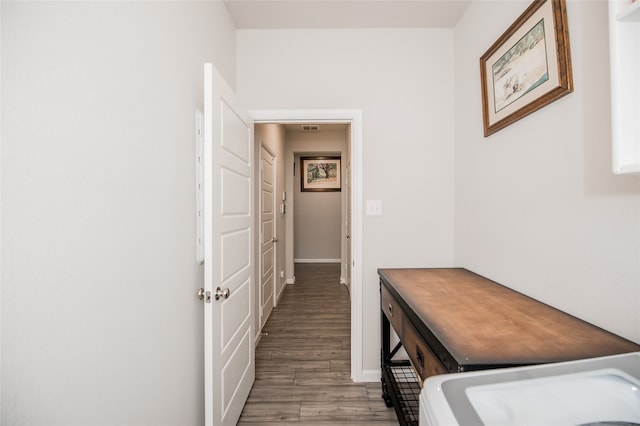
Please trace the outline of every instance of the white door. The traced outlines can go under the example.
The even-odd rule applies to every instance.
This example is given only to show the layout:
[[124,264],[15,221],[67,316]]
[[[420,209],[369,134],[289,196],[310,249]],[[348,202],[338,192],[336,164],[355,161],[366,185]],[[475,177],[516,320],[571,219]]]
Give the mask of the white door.
[[248,113],[239,107],[234,93],[211,64],[205,64],[204,129],[204,263],[205,395],[205,425],[236,425],[255,378],[255,368],[253,294],[254,271],[253,248],[253,122]]
[[260,276],[261,280],[260,289],[260,297],[261,305],[260,314],[261,318],[259,326],[263,327],[275,304],[275,276],[274,272],[276,251],[275,246],[277,239],[276,234],[274,181],[275,165],[275,158],[263,147],[261,147],[261,181],[260,185],[261,191],[261,218],[260,222],[261,230],[261,247],[260,251],[261,259]]

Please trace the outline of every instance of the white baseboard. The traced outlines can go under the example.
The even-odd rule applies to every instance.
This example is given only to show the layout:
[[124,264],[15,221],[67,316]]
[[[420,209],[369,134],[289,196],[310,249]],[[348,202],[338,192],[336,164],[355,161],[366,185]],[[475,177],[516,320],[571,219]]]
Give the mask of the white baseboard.
[[341,263],[341,259],[294,259],[294,263]]
[[363,370],[362,373],[362,382],[368,382],[372,383],[381,381],[381,371],[380,369],[376,369],[374,370]]
[[276,302],[274,307],[278,305],[283,294],[287,284],[286,280],[280,284],[280,291],[276,293],[276,298],[275,300]]
[[295,284],[295,277],[290,278],[286,279],[285,284]]

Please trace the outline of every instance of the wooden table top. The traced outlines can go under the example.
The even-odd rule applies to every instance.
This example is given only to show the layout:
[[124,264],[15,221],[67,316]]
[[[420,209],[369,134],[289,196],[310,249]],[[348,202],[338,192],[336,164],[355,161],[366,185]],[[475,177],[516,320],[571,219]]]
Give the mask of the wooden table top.
[[522,365],[565,361],[640,351],[640,346],[552,307],[462,268],[427,268],[423,269],[380,269],[378,273],[389,290],[395,292],[427,327],[434,336],[460,365]]

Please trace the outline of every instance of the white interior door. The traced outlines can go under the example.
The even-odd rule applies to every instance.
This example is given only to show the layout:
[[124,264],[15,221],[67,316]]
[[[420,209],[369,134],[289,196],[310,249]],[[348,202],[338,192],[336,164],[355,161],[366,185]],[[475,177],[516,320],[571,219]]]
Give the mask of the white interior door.
[[234,93],[211,64],[205,64],[204,129],[204,261],[205,373],[205,420],[207,425],[236,425],[255,378],[255,369],[253,293],[254,281],[253,225],[253,121],[248,113],[240,108]]
[[261,190],[261,217],[260,224],[261,228],[260,273],[261,282],[260,287],[260,299],[261,303],[260,310],[260,326],[263,327],[271,312],[275,304],[275,276],[274,272],[276,251],[275,249],[277,240],[276,234],[275,205],[275,180],[274,176],[275,172],[275,158],[263,147],[261,147],[261,182],[260,186]]

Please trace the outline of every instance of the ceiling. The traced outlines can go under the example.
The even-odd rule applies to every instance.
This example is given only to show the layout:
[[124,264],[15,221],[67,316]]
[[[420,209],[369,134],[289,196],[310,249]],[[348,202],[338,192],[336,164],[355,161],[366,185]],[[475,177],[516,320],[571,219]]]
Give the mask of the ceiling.
[[357,28],[453,28],[472,0],[223,0],[237,29],[314,29]]

